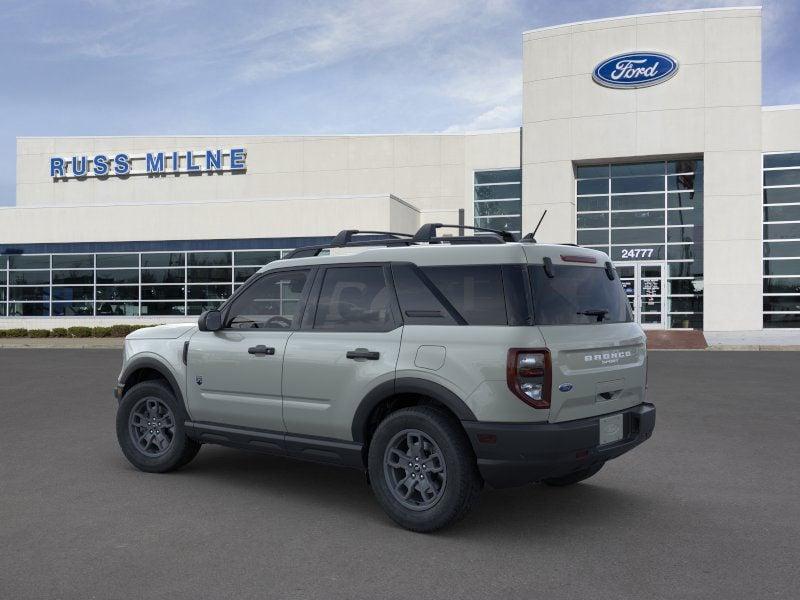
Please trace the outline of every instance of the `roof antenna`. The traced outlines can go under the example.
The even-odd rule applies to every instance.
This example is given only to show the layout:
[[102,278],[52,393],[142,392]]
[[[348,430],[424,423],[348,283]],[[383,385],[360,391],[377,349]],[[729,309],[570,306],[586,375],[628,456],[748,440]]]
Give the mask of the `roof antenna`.
[[536,226],[533,232],[526,234],[522,240],[522,242],[531,243],[536,243],[535,236],[545,217],[548,211],[545,209]]

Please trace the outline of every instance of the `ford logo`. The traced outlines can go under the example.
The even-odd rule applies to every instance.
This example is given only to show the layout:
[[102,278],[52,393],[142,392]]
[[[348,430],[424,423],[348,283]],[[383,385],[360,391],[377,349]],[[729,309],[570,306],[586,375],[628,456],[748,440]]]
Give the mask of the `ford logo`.
[[593,73],[593,78],[595,82],[603,86],[613,88],[638,88],[650,86],[663,82],[675,75],[678,69],[678,62],[673,58],[665,54],[648,52],[633,52],[614,56],[597,65]]
[[567,392],[571,390],[572,390],[573,386],[572,384],[568,383],[563,383],[557,388],[562,392]]

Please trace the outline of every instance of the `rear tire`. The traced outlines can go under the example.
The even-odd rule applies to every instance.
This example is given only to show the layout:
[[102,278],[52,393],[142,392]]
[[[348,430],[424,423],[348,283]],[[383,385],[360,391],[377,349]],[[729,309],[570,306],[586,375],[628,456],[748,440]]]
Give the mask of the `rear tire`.
[[185,413],[183,408],[168,385],[158,380],[148,380],[132,386],[124,395],[117,410],[116,427],[118,442],[123,453],[130,463],[138,469],[147,472],[162,473],[178,469],[189,463],[199,451],[201,444],[187,437],[184,425]]
[[370,444],[368,462],[369,477],[377,500],[389,517],[404,528],[417,532],[430,532],[452,524],[466,515],[478,499],[483,483],[478,471],[474,454],[467,438],[457,421],[443,411],[427,406],[418,406],[399,410],[386,417],[379,425]]
[[572,485],[585,480],[593,476],[602,469],[605,463],[601,461],[601,463],[561,477],[550,478],[542,480],[542,482],[549,486],[558,487],[562,487]]

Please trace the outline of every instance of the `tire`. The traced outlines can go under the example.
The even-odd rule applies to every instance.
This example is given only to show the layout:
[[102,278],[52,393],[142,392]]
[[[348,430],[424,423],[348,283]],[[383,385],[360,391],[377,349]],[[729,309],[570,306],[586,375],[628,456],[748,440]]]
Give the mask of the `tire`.
[[417,532],[429,532],[448,526],[465,516],[476,503],[483,485],[472,449],[465,434],[456,420],[444,412],[432,407],[418,406],[399,410],[390,414],[378,425],[369,448],[368,467],[371,484],[378,502],[389,517],[402,527]]
[[542,480],[542,482],[549,486],[558,487],[562,487],[572,485],[585,480],[591,477],[601,470],[605,463],[603,462],[561,477],[550,478]]
[[169,385],[159,380],[148,380],[132,386],[124,395],[117,410],[116,423],[117,439],[123,453],[130,463],[138,469],[145,472],[160,473],[176,470],[188,464],[196,455],[201,447],[200,443],[187,437],[184,425],[186,417],[183,406],[179,403]]

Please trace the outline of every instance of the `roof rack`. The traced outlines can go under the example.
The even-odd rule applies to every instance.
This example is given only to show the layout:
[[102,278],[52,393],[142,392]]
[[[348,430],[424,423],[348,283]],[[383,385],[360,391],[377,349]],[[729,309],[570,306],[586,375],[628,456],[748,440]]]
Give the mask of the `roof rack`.
[[[514,234],[508,231],[460,224],[456,225],[437,223],[426,223],[416,233],[413,238],[415,242],[438,243],[446,242],[451,243],[497,243],[515,242],[519,241],[518,237]],[[488,236],[437,236],[437,230],[441,228],[452,228],[461,230],[466,229],[489,234]]]

